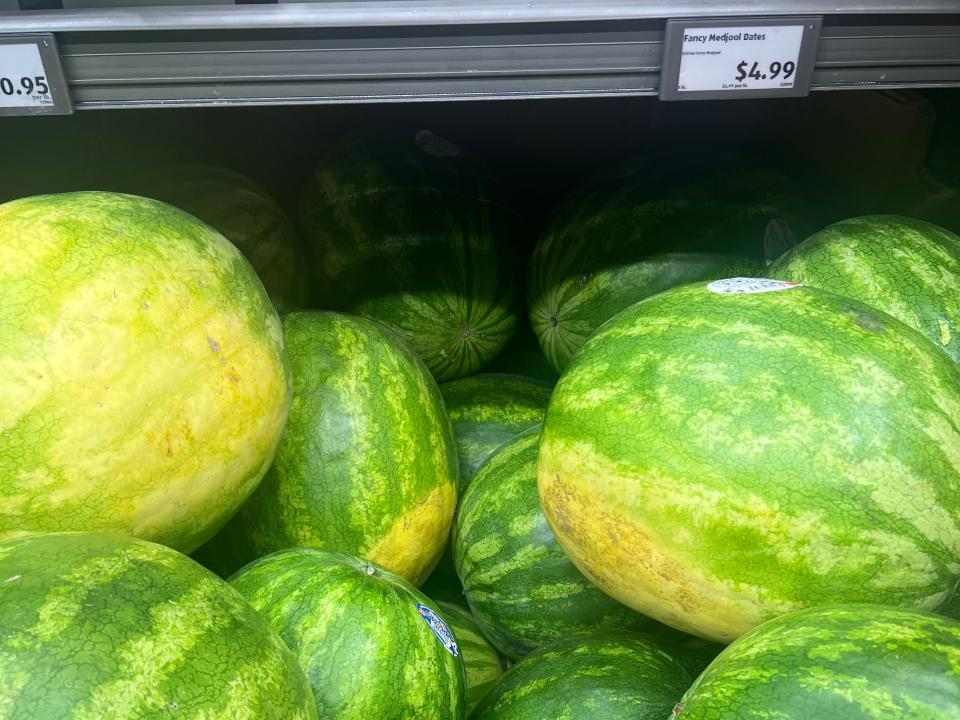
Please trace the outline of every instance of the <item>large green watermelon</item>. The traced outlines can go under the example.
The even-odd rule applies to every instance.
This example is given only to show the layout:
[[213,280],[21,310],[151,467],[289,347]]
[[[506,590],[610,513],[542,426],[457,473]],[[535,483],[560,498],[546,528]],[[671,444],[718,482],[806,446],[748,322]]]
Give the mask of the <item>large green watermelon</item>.
[[457,502],[457,460],[451,427],[436,382],[416,355],[395,334],[374,321],[330,312],[299,312],[284,316],[283,325],[293,378],[293,404],[275,462],[256,493],[205,552],[220,561],[220,571],[233,570],[258,557],[287,547],[310,546],[360,555],[419,585],[436,563],[447,542]]
[[483,465],[462,499],[456,522],[453,543],[454,560],[467,599],[478,625],[503,654],[514,659],[525,655],[534,648],[575,632],[609,628],[651,628],[658,624],[633,611],[606,595],[576,569],[557,542],[543,514],[537,492],[536,462],[540,427],[536,426],[503,446]]
[[574,636],[539,649],[510,669],[476,708],[470,720],[530,720],[543,718],[578,720],[663,720],[690,684],[691,678],[681,665],[651,640],[625,632],[611,632]]
[[937,225],[901,216],[876,215],[848,219],[831,225],[810,237],[777,260],[769,270],[770,276],[816,287],[859,300],[891,315],[924,334],[955,360],[960,360],[960,237]]
[[503,666],[500,656],[483,635],[469,611],[455,604],[441,601],[436,604],[456,638],[465,666],[467,689],[467,714],[471,711],[503,674]]
[[169,548],[133,538],[99,533],[50,533],[0,542],[0,716],[7,720],[165,719],[200,720],[311,720],[317,717],[307,680],[289,649],[232,587],[191,560]]
[[527,291],[530,320],[546,356],[558,371],[564,370],[573,355],[601,324],[632,304],[671,287],[703,279],[761,274],[765,238],[802,232],[792,188],[785,179],[775,173],[739,169],[697,173],[696,179],[680,178],[646,164],[589,182],[570,196],[555,210],[530,260]]
[[541,423],[550,397],[551,387],[544,382],[516,375],[498,374],[482,374],[446,383],[440,387],[453,427],[460,464],[460,482],[461,492],[469,484],[480,466],[502,445],[522,432]]
[[748,633],[724,651],[696,681],[673,711],[674,720],[907,720],[942,720],[960,717],[960,623],[931,614],[875,605],[843,605],[807,609],[776,618]]
[[310,276],[305,249],[285,213],[262,187],[249,178],[233,170],[217,166],[188,164],[153,169],[135,184],[137,193],[175,205],[204,221],[220,232],[246,256],[259,276],[278,311],[283,313],[308,307],[311,301]]
[[89,192],[27,198],[0,205],[0,459],[0,537],[39,531],[76,530],[119,531],[190,551],[210,537],[254,490],[271,462],[288,412],[290,387],[279,320],[251,266],[231,244],[205,224],[169,205],[133,196]]
[[342,720],[461,720],[465,713],[466,685],[464,667],[457,642],[432,603],[403,579],[371,563],[346,555],[308,548],[276,552],[245,567],[229,580],[294,651],[310,682],[320,717]]
[[960,566],[960,374],[954,363],[915,330],[861,303],[817,289],[767,281],[697,283],[669,291],[625,310],[588,341],[555,388],[545,421],[538,462],[539,491],[546,516],[567,554],[587,576],[620,601],[676,628],[725,643],[766,620],[798,608],[837,602],[870,602],[935,610],[953,590]]
[[418,352],[439,381],[474,373],[504,347],[517,325],[509,247],[517,230],[511,212],[485,198],[483,190],[462,171],[457,157],[440,157],[416,151],[414,146],[380,149],[349,142],[339,146],[326,157],[302,195],[301,221],[317,262],[321,306],[373,317],[394,329]]

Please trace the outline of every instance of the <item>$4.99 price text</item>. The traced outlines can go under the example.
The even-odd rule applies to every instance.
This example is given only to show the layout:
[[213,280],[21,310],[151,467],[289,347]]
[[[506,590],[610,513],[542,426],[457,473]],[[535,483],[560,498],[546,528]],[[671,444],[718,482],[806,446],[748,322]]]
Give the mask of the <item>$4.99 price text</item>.
[[758,62],[752,62],[745,60],[738,62],[736,75],[734,81],[741,82],[748,78],[755,80],[773,80],[778,78],[784,81],[789,79],[793,74],[796,68],[795,63],[791,61],[783,62],[777,61],[771,62],[767,68],[761,70]]
[[32,96],[39,95],[49,95],[49,87],[44,76],[40,75],[31,78],[26,76],[18,78],[0,77],[0,93],[7,96],[22,95]]

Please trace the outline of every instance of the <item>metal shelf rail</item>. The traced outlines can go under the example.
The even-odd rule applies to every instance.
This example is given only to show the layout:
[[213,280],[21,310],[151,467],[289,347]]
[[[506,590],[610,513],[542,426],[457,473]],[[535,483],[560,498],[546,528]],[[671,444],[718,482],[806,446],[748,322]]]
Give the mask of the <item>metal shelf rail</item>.
[[811,85],[814,90],[960,86],[960,0],[874,1],[767,0],[760,2],[671,2],[667,0],[460,0],[359,0],[233,5],[231,0],[209,0],[188,6],[119,0],[62,0],[63,9],[19,10],[11,0],[0,0],[0,33],[55,33],[70,95],[76,108],[237,105],[650,95],[658,94],[666,18],[817,15],[824,17]]

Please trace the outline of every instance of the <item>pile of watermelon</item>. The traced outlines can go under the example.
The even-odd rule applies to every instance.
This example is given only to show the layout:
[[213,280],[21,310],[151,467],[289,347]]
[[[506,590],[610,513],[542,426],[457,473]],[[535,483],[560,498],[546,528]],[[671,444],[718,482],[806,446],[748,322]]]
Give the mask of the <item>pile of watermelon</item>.
[[131,180],[128,193],[92,191],[21,198],[0,208],[0,718],[481,720],[960,718],[960,353],[960,236],[929,222],[896,215],[853,217],[817,229],[795,187],[776,173],[752,166],[718,173],[669,173],[640,160],[590,180],[557,206],[528,257],[521,257],[525,224],[478,164],[453,143],[421,133],[403,148],[352,138],[332,148],[303,190],[296,219],[256,181],[226,168],[176,165]]

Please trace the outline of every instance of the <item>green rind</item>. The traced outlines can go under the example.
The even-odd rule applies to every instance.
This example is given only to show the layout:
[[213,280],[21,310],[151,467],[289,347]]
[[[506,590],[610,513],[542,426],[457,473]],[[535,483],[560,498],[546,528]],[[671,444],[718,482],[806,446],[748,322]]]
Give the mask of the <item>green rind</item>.
[[548,360],[560,373],[591,334],[615,314],[646,297],[689,282],[735,276],[761,276],[764,239],[771,231],[788,236],[802,228],[791,206],[796,205],[792,189],[782,177],[769,172],[734,170],[673,184],[656,183],[651,168],[645,166],[622,175],[589,182],[565,200],[553,214],[530,260],[527,293],[529,319]]
[[960,717],[960,623],[930,614],[881,606],[851,605],[807,609],[777,618],[753,630],[724,651],[696,681],[671,716],[677,720],[808,720],[815,717],[836,720],[938,720]]
[[537,493],[536,467],[539,430],[538,426],[523,433],[500,448],[482,467],[462,498],[453,538],[454,561],[467,600],[478,625],[495,646],[506,656],[514,659],[524,656],[534,648],[577,632],[617,628],[629,629],[654,628],[657,623],[632,611],[603,593],[570,562],[551,531],[542,511]]
[[389,325],[409,343],[441,382],[474,373],[502,349],[515,330],[514,287],[509,248],[518,227],[511,212],[485,199],[480,189],[466,187],[445,175],[422,167],[429,163],[456,164],[455,159],[431,158],[422,153],[400,161],[401,168],[390,168],[367,149],[348,142],[324,161],[305,189],[301,204],[301,223],[319,269],[318,290],[322,306],[368,316]]
[[274,305],[280,314],[307,308],[311,300],[310,275],[305,248],[285,213],[262,187],[244,175],[223,167],[187,164],[154,169],[136,184],[137,193],[169,203],[197,217],[217,230],[235,245],[249,261],[263,283]]
[[823,229],[783,255],[769,269],[770,276],[816,287],[858,300],[889,314],[922,333],[956,361],[960,361],[960,237],[937,225],[901,216],[876,215],[846,219]]
[[299,312],[285,316],[283,323],[294,386],[291,413],[274,464],[259,488],[208,551],[231,571],[256,558],[281,549],[300,546],[317,547],[365,557],[419,584],[424,580],[446,546],[457,502],[457,460],[452,431],[436,381],[400,338],[378,323],[362,318],[327,312]]
[[838,602],[871,602],[934,610],[949,596],[960,572],[960,377],[954,364],[916,331],[862,303],[808,287],[745,295],[720,295],[699,283],[663,293],[622,312],[587,343],[557,385],[548,408],[538,461],[538,480],[545,513],[564,550],[589,578],[626,604],[676,628],[727,643],[755,625],[791,610]]
[[27,198],[0,205],[0,395],[5,399],[0,410],[0,537],[39,531],[100,530],[139,536],[190,552],[222,526],[256,487],[272,460],[289,408],[289,378],[279,320],[252,268],[235,247],[205,224],[171,206],[147,199],[101,191]]
[[4,720],[156,720],[174,717],[189,720],[314,720],[317,716],[308,684],[293,655],[233,588],[198,565],[169,548],[133,538],[95,533],[54,533],[0,542],[0,717]]
[[437,605],[448,625],[452,628],[462,655],[466,674],[467,692],[467,715],[496,683],[504,671],[500,656],[483,635],[469,611],[453,603],[439,601]]
[[440,387],[453,427],[460,464],[460,486],[461,492],[467,487],[481,465],[502,445],[524,431],[542,423],[552,388],[541,381],[516,375],[498,374],[482,374],[446,383]]
[[691,678],[679,663],[650,640],[624,632],[607,632],[594,635],[575,636],[541,648],[511,668],[481,702],[471,716],[471,720],[534,720],[544,718],[556,720],[663,720],[689,685]]
[[399,576],[351,556],[314,549],[300,548],[274,553],[243,568],[229,580],[294,651],[309,680],[320,717],[342,720],[409,720],[460,720],[465,714],[466,683],[462,658],[449,652],[418,611],[418,603],[436,610],[436,606]]

